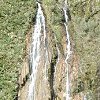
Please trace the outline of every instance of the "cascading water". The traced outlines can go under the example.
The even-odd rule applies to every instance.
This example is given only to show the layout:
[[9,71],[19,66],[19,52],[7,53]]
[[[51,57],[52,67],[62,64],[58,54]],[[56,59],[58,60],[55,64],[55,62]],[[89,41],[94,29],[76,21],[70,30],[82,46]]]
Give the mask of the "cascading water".
[[69,83],[70,85],[69,74],[69,67],[68,60],[70,56],[71,52],[70,48],[71,50],[70,39],[70,38],[68,30],[68,25],[67,27],[68,21],[67,8],[67,1],[65,0],[65,5],[63,9],[66,23],[64,23],[66,29],[66,33],[67,37],[66,35],[67,41],[67,55],[65,61],[65,62],[67,66],[67,70],[66,68],[67,74],[66,87],[66,100],[70,100],[70,87]]
[[48,56],[48,52],[47,47],[48,49],[47,36],[46,31],[45,27],[46,29],[45,24],[45,18],[43,14],[43,11],[42,13],[42,17],[41,15],[43,27],[44,39],[44,45],[45,57],[45,80],[47,80],[47,69],[48,59],[49,61]]
[[[37,72],[38,64],[40,60],[40,45],[41,41],[40,38],[42,35],[42,30],[44,34],[44,44],[46,44],[46,37],[45,22],[45,18],[43,14],[43,11],[42,11],[40,3],[36,3],[38,4],[38,9],[36,18],[36,22],[34,30],[34,33],[32,35],[32,40],[31,49],[30,58],[31,68],[32,72],[31,70],[30,81],[28,95],[28,100],[36,100],[35,93],[36,95],[35,90],[35,84]],[[46,52],[45,56],[46,55],[48,58],[48,55],[46,47],[44,48]],[[46,72],[46,64],[45,66],[45,74]],[[45,76],[46,78],[46,73]]]
[[85,94],[83,100],[87,100],[86,96]]

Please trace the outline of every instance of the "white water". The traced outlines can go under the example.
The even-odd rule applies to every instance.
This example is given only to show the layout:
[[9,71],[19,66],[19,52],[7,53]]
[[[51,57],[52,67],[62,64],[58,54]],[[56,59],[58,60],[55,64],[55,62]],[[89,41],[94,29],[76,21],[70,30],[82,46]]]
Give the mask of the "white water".
[[71,52],[70,38],[68,30],[68,25],[67,27],[68,21],[67,8],[67,1],[65,0],[65,5],[63,9],[66,23],[64,23],[66,29],[66,33],[67,37],[66,35],[67,41],[67,53],[66,51],[67,55],[65,60],[66,66],[67,64],[67,68],[66,71],[67,69],[67,73],[66,86],[66,100],[70,100],[70,87],[69,83],[70,85],[69,73],[69,69],[68,60],[70,56]]
[[[31,52],[30,56],[31,58],[31,62],[32,66],[31,64],[32,70],[32,72],[30,76],[30,81],[28,95],[28,100],[36,100],[35,95],[35,84],[37,72],[37,69],[40,58],[40,42],[41,44],[40,38],[42,34],[41,32],[43,29],[44,37],[44,44],[45,42],[46,37],[45,24],[45,18],[43,14],[43,12],[41,8],[41,6],[38,2],[38,9],[36,19],[36,25],[35,23],[34,34],[33,32],[32,37]],[[47,55],[47,49],[46,51],[46,57]],[[45,72],[46,70],[46,69],[45,67]],[[46,65],[44,66],[46,67]]]
[[86,96],[85,94],[83,100],[87,100]]
[[47,43],[47,39],[46,30],[45,24],[46,26],[45,22],[45,18],[43,14],[43,11],[42,13],[42,21],[43,27],[44,39],[44,46],[45,58],[45,78],[43,79],[47,80],[47,69],[48,59],[49,61],[48,56]]

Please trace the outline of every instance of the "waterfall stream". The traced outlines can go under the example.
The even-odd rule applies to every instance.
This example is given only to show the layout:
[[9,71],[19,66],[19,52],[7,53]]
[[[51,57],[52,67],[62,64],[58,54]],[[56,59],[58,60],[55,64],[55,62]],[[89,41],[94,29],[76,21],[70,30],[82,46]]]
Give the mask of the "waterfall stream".
[[64,23],[66,30],[67,46],[67,50],[65,51],[67,51],[67,55],[65,61],[65,62],[67,66],[67,70],[66,68],[67,73],[66,86],[66,100],[70,100],[70,87],[69,83],[70,85],[69,72],[69,67],[68,60],[70,56],[71,52],[70,48],[71,50],[70,39],[70,38],[68,30],[68,21],[67,8],[67,1],[65,0],[65,5],[63,9],[66,23]]
[[[47,80],[47,65],[49,60],[48,59],[48,49],[47,51],[48,46],[46,33],[45,24],[45,18],[42,10],[41,7],[40,3],[36,3],[38,4],[38,7],[36,19],[36,23],[34,29],[34,31],[32,35],[32,40],[31,47],[30,56],[31,70],[30,81],[28,95],[28,100],[36,100],[36,96],[35,98],[36,92],[35,88],[36,84],[37,70],[39,62],[40,62],[41,56],[41,52],[40,54],[41,48],[40,50],[41,46],[41,38],[40,40],[41,36],[45,36],[44,37],[44,53],[45,51],[44,56],[45,61],[44,64],[44,79]],[[66,100],[69,100],[70,95],[69,80],[70,82],[69,77],[69,73],[68,60],[70,56],[70,38],[69,36],[67,22],[68,24],[68,18],[66,6],[64,6],[63,10],[64,12],[65,20],[66,22],[64,23],[66,30],[67,46],[67,55],[65,61],[65,62],[67,66],[67,73],[66,88]],[[58,57],[58,61],[56,62],[59,62],[59,50],[57,46]],[[64,4],[66,5],[66,3]],[[43,32],[43,35],[42,34]]]
[[[42,35],[43,32],[44,36],[44,43],[45,47],[44,48],[45,52],[45,56],[46,58],[44,59],[48,59],[48,54],[46,46],[46,37],[45,22],[45,18],[43,14],[43,11],[42,11],[40,3],[36,3],[38,4],[38,7],[36,19],[36,23],[34,29],[34,31],[32,35],[32,39],[31,50],[30,56],[31,70],[30,81],[28,95],[28,100],[36,100],[35,93],[36,95],[35,90],[35,84],[37,72],[38,64],[40,60],[40,55],[41,57],[40,52],[40,46],[41,40],[40,39]],[[46,77],[46,68],[47,60],[44,62],[46,62],[45,65],[45,79]]]

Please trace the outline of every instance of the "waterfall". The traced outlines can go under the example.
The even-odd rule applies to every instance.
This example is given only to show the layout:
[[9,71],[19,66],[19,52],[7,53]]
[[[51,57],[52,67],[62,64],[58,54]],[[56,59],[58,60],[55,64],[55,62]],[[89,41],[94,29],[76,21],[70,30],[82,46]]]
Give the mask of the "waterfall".
[[[45,18],[43,14],[43,11],[42,11],[40,3],[37,2],[38,6],[38,8],[36,18],[36,23],[34,29],[34,31],[32,35],[32,41],[31,45],[30,56],[31,70],[30,81],[28,93],[28,100],[36,100],[35,93],[36,95],[35,88],[35,84],[37,72],[38,64],[40,60],[40,55],[41,57],[40,52],[40,45],[41,41],[40,38],[42,35],[42,33],[44,33],[44,45],[47,45],[46,44],[46,37],[45,22]],[[45,47],[44,49],[46,52],[45,56],[46,54],[46,57],[49,57],[48,56],[48,55],[47,51],[46,46]],[[46,65],[47,61],[45,64],[45,74],[46,72]],[[41,32],[42,30],[43,32]],[[47,59],[48,59],[48,58],[45,58]],[[46,78],[46,75],[45,76]]]
[[66,70],[67,72],[66,86],[66,100],[70,100],[70,87],[69,83],[70,85],[69,72],[69,67],[68,60],[70,56],[71,52],[70,48],[71,50],[70,39],[70,38],[68,30],[68,21],[67,8],[67,1],[65,0],[65,5],[63,9],[64,13],[65,19],[66,22],[64,23],[66,30],[67,46],[67,50],[65,51],[67,51],[67,55],[65,61],[65,62],[67,66]]
[[85,94],[83,100],[87,100],[86,96]]

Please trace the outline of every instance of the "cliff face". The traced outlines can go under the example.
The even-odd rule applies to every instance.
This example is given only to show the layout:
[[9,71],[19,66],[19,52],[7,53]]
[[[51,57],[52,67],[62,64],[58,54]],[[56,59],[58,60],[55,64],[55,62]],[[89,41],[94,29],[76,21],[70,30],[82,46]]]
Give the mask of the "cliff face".
[[[68,66],[67,66],[65,61],[66,57],[67,45],[68,41],[66,39],[66,33],[64,23],[65,22],[63,9],[64,3],[64,1],[60,0],[52,0],[48,1],[46,0],[42,0],[42,9],[44,12],[46,23],[46,44],[48,55],[47,53],[48,57],[49,58],[45,59],[45,52],[44,37],[43,30],[41,31],[42,35],[41,34],[40,59],[38,64],[37,71],[35,85],[35,99],[38,100],[65,100],[66,98],[66,89],[67,71],[67,67],[69,67],[69,77],[70,81],[69,83],[70,91],[70,96],[71,100],[82,100],[86,98],[86,100],[99,100],[99,94],[98,96],[99,91],[97,88],[98,86],[97,81],[97,79],[99,83],[99,69],[98,65],[100,61],[99,58],[100,55],[99,50],[99,43],[100,39],[99,30],[99,10],[98,5],[99,7],[98,1],[89,0],[85,1],[78,0],[74,1],[75,0],[68,1],[68,5],[67,13],[69,22],[68,25],[68,30],[70,35],[71,47],[71,54],[69,59],[68,60]],[[30,81],[29,77],[31,73],[31,69],[29,69],[29,63],[28,61],[29,57],[26,57],[24,65],[19,78],[20,89],[19,94],[19,100],[27,100],[29,88]],[[32,41],[28,41],[27,49],[28,48],[29,48]],[[29,39],[27,40],[30,40],[31,36],[29,34]],[[27,51],[28,55],[30,50]],[[97,70],[97,66],[98,68],[98,73]],[[33,32],[32,30],[31,33]],[[45,68],[46,65],[46,70]]]

